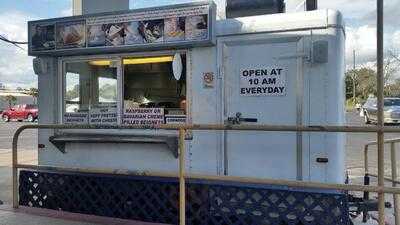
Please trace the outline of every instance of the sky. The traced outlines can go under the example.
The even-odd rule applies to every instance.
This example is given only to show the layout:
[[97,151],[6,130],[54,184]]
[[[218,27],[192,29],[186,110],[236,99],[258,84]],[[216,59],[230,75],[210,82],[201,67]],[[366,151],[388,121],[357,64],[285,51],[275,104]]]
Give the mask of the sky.
[[[346,64],[350,67],[353,62],[353,50],[356,50],[356,64],[360,66],[363,65],[375,65],[376,55],[376,0],[318,0],[319,8],[328,8],[340,10],[345,18],[346,28]],[[22,41],[27,41],[27,21],[34,20],[68,16],[72,16],[72,0],[0,0],[0,34],[11,40]],[[0,82],[9,87],[21,87],[25,88],[37,86],[37,76],[33,74],[32,63],[32,57],[27,57],[27,51],[0,41]],[[386,49],[391,49],[400,54],[400,0],[385,0],[385,29],[384,36]],[[191,2],[191,0],[130,0],[130,8],[138,8],[187,2]]]

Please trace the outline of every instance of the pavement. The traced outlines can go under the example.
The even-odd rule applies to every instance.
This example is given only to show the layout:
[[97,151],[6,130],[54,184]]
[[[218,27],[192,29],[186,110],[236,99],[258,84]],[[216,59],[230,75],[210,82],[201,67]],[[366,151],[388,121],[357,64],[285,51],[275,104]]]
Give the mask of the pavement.
[[[362,179],[364,175],[364,145],[369,142],[373,141],[377,141],[377,133],[347,133],[346,148],[346,167],[352,182],[356,184],[362,184]],[[377,173],[377,155],[376,146],[370,146],[370,152],[368,156],[369,160],[369,169],[371,173]],[[359,116],[357,112],[353,111],[346,114],[347,125],[358,126],[364,125],[363,118]],[[386,176],[390,176],[391,172],[390,155],[389,145],[385,145],[385,172]],[[400,134],[387,133],[385,135],[385,139],[396,138],[400,138]],[[400,168],[400,154],[397,154],[397,159],[399,163],[396,167]],[[398,146],[398,147],[400,151],[400,146]]]
[[[351,184],[363,184],[364,174],[364,145],[369,142],[373,141],[377,141],[377,133],[347,133],[346,138],[346,166],[349,176]],[[356,126],[360,126],[365,125],[362,117],[356,111],[346,112],[347,125]],[[371,146],[368,157],[369,159],[369,172],[377,174],[377,152],[376,146]],[[353,220],[354,225],[371,225],[378,224],[377,220],[378,218],[377,212],[369,213],[370,217],[367,223],[362,223],[362,215]],[[391,175],[391,171],[390,150],[388,145],[385,145],[385,159],[384,163],[385,167],[385,176],[390,177]],[[394,219],[393,208],[386,209],[385,224],[390,225],[394,225]],[[385,133],[385,139],[395,138],[399,138],[400,134]],[[393,205],[393,199],[392,195],[385,195],[385,199]],[[400,153],[398,153],[396,158],[399,163],[397,166],[399,172],[400,170]],[[377,178],[371,178],[371,185],[377,185]],[[370,198],[377,198],[376,193],[370,193]],[[351,194],[361,197],[362,193],[352,192]],[[391,183],[385,183],[386,186],[391,186]],[[400,149],[399,143],[396,147]]]
[[[15,211],[10,208],[11,202],[11,149],[12,135],[18,127],[29,123],[21,122],[16,122],[4,123],[0,122],[0,200],[4,202],[4,206],[0,208],[0,225],[22,225],[20,224],[33,225],[39,224],[44,225],[48,224],[60,225],[67,224],[76,225],[103,224],[117,224],[122,221],[115,220],[104,223],[106,218],[82,220],[84,215],[78,215],[57,214],[58,211],[45,213],[41,212],[37,212]],[[364,173],[364,153],[363,155],[364,144],[371,141],[376,141],[376,133],[348,133],[346,144],[346,165],[350,179],[350,183],[355,184],[362,184]],[[29,164],[37,164],[37,130],[27,130],[22,133],[19,143],[19,162]],[[356,111],[346,113],[347,125],[359,126],[363,125],[363,118],[360,117]],[[376,172],[377,168],[377,160],[376,147],[371,147],[369,158],[371,172]],[[385,170],[386,176],[390,176],[390,151],[385,150]],[[387,209],[387,224],[393,224],[393,210]],[[386,134],[384,138],[391,138],[400,137],[400,134]],[[371,218],[367,224],[377,224],[373,217],[377,216],[372,212]],[[356,218],[353,224],[363,224],[360,218]],[[392,195],[386,195],[387,201],[392,202]],[[123,221],[119,224],[126,224],[133,221]],[[396,159],[400,161],[400,152]],[[372,179],[373,185],[376,180]],[[81,219],[77,222],[77,217]],[[134,224],[144,224],[135,222]]]
[[17,209],[13,209],[8,206],[0,207],[0,224],[3,225],[161,225],[163,224],[150,223],[138,221],[120,219],[103,217],[97,216],[74,213],[43,209],[38,209],[27,207],[21,207]]
[[[30,124],[25,122],[10,122],[8,123],[0,122],[0,200],[5,204],[10,205],[12,201],[11,196],[12,196],[11,173],[11,157],[12,139],[13,135],[17,128],[23,125]],[[20,153],[19,156],[19,162],[29,164],[37,164],[37,130],[25,130],[20,136],[18,148]],[[0,225],[4,225],[1,222]]]
[[52,218],[45,216],[40,216],[12,210],[2,209],[0,211],[0,224],[3,225],[94,225],[97,223],[88,223],[56,218]]

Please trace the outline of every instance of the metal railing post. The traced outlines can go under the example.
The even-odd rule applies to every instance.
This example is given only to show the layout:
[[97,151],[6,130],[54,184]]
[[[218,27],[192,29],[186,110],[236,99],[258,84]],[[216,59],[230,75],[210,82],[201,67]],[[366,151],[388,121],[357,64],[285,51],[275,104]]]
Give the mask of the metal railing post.
[[18,194],[18,153],[17,155],[18,141],[19,135],[21,134],[24,129],[21,126],[14,134],[12,142],[12,198],[13,202],[12,204],[13,208],[18,208],[19,205]]
[[[377,124],[378,128],[383,128],[384,124],[384,115],[383,111],[384,103],[384,85],[383,62],[383,0],[377,0],[377,63]],[[378,187],[384,187],[384,133],[381,129],[377,132],[378,152]],[[385,225],[385,192],[378,192],[378,207],[379,221],[379,225]]]
[[364,147],[364,166],[365,174],[366,176],[369,172],[369,164],[368,160],[369,162],[368,155],[369,146],[367,143]]
[[[396,187],[398,183],[394,182],[397,180],[397,166],[396,149],[395,142],[392,142],[391,145],[391,176],[393,181],[392,183],[392,187]],[[395,194],[393,194],[394,210],[395,221],[395,225],[400,225],[399,208],[399,196]]]
[[185,181],[185,142],[184,144],[185,130],[183,129],[179,129],[179,216],[180,214],[179,223],[181,225],[185,225],[186,221],[186,208]]
[[[369,146],[367,143],[364,147],[364,167],[365,171],[364,178],[364,185],[370,185],[369,169],[368,158],[368,154]],[[368,219],[367,212],[368,214],[368,210],[365,208],[364,207],[363,212],[362,222],[366,223]],[[365,191],[364,191],[363,195],[363,199],[364,201],[368,201],[369,199],[369,192]]]

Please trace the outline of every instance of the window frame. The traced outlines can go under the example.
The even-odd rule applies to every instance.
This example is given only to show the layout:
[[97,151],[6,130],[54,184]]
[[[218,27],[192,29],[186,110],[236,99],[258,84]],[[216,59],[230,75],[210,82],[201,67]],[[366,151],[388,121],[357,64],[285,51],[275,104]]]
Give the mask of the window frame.
[[[163,51],[147,52],[139,52],[123,54],[116,54],[84,56],[79,56],[59,57],[58,62],[58,95],[59,103],[57,113],[58,116],[57,123],[63,125],[65,109],[66,79],[66,63],[72,63],[85,62],[93,60],[108,60],[117,61],[117,110],[118,114],[117,121],[117,125],[122,125],[124,101],[123,102],[124,94],[124,68],[122,62],[124,58],[135,57],[141,57],[162,56],[169,55],[173,56],[177,53],[186,55],[186,111],[187,123],[192,123],[191,102],[192,97],[191,84],[191,58],[189,50],[184,49],[184,50]],[[107,133],[110,135],[110,130],[81,130],[77,129],[75,130],[65,130],[61,133]],[[113,134],[120,134],[143,133],[144,130],[115,130],[111,132]],[[146,131],[146,133],[154,134],[159,133],[163,134],[167,133],[171,133],[171,131],[162,131]]]

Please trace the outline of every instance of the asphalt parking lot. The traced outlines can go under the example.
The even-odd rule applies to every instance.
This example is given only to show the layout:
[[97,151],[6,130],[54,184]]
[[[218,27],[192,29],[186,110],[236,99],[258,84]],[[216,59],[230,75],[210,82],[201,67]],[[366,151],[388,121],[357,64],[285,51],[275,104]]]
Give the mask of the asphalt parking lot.
[[[350,177],[355,182],[361,182],[360,177],[364,176],[364,145],[369,142],[377,140],[377,133],[347,133],[346,138],[346,166],[348,170]],[[353,111],[346,114],[347,125],[360,126],[364,125],[363,118],[358,115],[358,112]],[[377,155],[376,146],[370,146],[369,157],[370,172],[377,173]],[[390,176],[390,154],[389,145],[385,145],[385,168],[386,176]],[[389,134],[385,134],[385,139],[395,138],[399,137],[400,139],[400,134],[391,134],[387,133]],[[400,152],[397,155],[397,160],[400,160]],[[399,151],[400,150],[400,146],[398,146]],[[395,124],[390,126],[396,126]],[[400,165],[397,166],[400,168]]]
[[[11,204],[11,198],[12,194],[11,189],[11,157],[12,137],[16,129],[21,126],[25,124],[30,124],[23,122],[10,122],[8,123],[0,122],[0,200],[6,204]],[[19,162],[22,163],[33,164],[37,164],[37,130],[25,130],[21,135],[18,146],[19,150]]]

